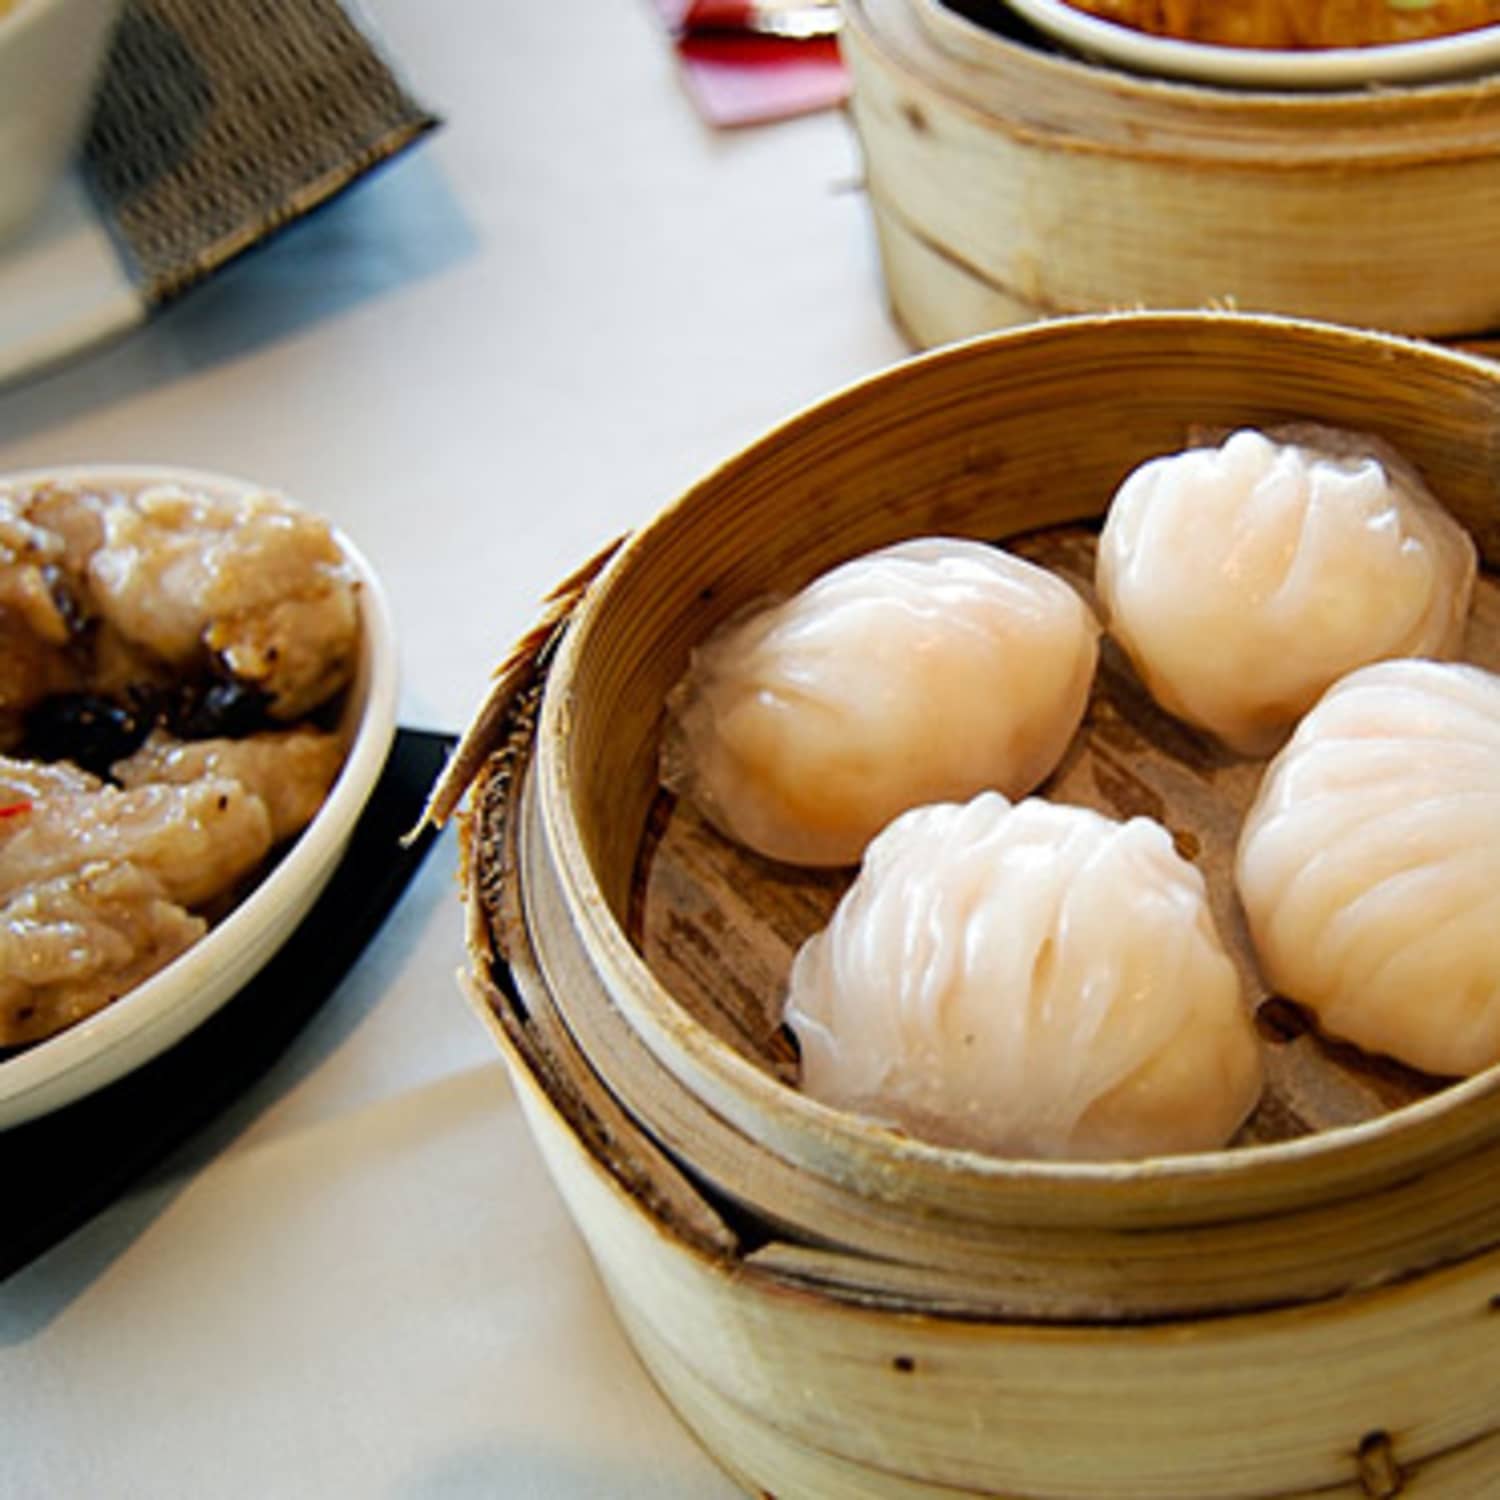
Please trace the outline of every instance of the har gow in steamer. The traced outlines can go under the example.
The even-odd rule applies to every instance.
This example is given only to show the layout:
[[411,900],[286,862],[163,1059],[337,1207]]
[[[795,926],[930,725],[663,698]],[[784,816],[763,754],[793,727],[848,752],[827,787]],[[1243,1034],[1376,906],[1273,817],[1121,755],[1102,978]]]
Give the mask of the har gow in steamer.
[[1235,876],[1264,976],[1280,992],[1314,1012],[1323,1031],[1438,1076],[1468,1075],[1500,1061],[1500,677],[1471,665],[1392,660],[1358,670],[1331,687],[1269,767],[1241,832]]
[[1215,929],[1199,872],[1179,855],[1162,825],[1140,816],[1121,823],[1085,808],[983,793],[965,805],[944,804],[913,809],[888,826],[869,846],[860,873],[824,930],[807,940],[794,960],[784,1015],[801,1045],[803,1091],[825,1103],[886,1121],[923,1138],[1009,1157],[1121,1159],[1213,1149],[1225,1144],[1254,1107],[1263,1082],[1260,1051],[1236,973]]
[[1112,501],[1099,543],[1096,580],[1109,629],[1161,707],[1248,755],[1269,753],[1332,682],[1357,667],[1383,658],[1454,655],[1460,644],[1477,569],[1475,545],[1404,460],[1374,439],[1302,424],[1272,433],[1238,430],[1217,447],[1193,448],[1146,462],[1128,476]]
[[662,766],[664,782],[688,796],[720,831],[762,855],[805,866],[855,863],[870,839],[897,814],[922,803],[966,798],[987,787],[1019,797],[1053,771],[1082,720],[1097,660],[1098,623],[1079,595],[1059,577],[993,546],[960,538],[928,537],[896,544],[837,566],[785,601],[730,622],[694,652],[687,673],[671,694]]

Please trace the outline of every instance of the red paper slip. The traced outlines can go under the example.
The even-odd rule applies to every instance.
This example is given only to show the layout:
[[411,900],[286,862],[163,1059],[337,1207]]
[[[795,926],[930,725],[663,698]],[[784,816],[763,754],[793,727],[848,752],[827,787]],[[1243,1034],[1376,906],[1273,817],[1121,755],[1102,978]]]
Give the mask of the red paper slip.
[[761,123],[837,106],[848,96],[848,78],[835,41],[830,38],[793,41],[773,37],[729,34],[695,35],[683,37],[677,45],[687,87],[702,115],[717,127]]
[[686,88],[702,116],[716,126],[727,127],[767,122],[840,105],[847,97],[850,83],[834,37],[826,32],[837,16],[815,4],[778,3],[774,0],[654,0],[660,16],[675,36]]

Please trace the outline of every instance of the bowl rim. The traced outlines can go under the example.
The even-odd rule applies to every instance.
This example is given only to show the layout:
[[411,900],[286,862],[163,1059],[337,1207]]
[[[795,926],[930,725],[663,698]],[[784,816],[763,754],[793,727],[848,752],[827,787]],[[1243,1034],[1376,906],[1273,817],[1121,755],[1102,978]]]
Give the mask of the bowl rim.
[[[226,1004],[245,980],[226,984],[221,976],[227,955],[267,942],[289,899],[309,907],[333,869],[378,780],[394,738],[399,679],[398,652],[389,601],[372,565],[343,531],[334,526],[334,538],[357,575],[362,649],[354,686],[363,698],[342,767],[320,809],[273,869],[232,912],[164,968],[92,1015],[0,1063],[0,1130],[28,1121],[84,1097],[155,1057]],[[298,500],[267,485],[214,472],[173,465],[92,463],[50,466],[0,473],[0,487],[16,487],[48,481],[66,484],[113,484],[140,489],[170,482],[232,499],[271,492],[308,511]],[[255,965],[261,968],[278,941]]]
[[1476,75],[1500,67],[1500,23],[1413,41],[1365,46],[1299,50],[1247,48],[1158,36],[1094,15],[1063,0],[1004,0],[1005,4],[1040,31],[1088,55],[1138,73],[1214,85],[1270,91],[1355,90],[1376,84],[1419,84]]
[[[649,1009],[626,1017],[659,1061],[683,1083],[684,1060],[726,1088],[737,1108],[744,1101],[799,1117],[810,1134],[841,1154],[865,1154],[875,1142],[882,1158],[920,1170],[995,1184],[1128,1188],[1136,1184],[1242,1183],[1268,1171],[1301,1173],[1313,1162],[1325,1164],[1340,1178],[1359,1179],[1380,1167],[1367,1153],[1380,1148],[1394,1129],[1420,1132],[1467,1108],[1481,1110],[1500,1129],[1500,1063],[1372,1119],[1275,1142],[1130,1160],[1083,1161],[1006,1158],[923,1140],[818,1101],[772,1077],[696,1022],[651,970],[614,915],[592,865],[573,803],[570,769],[563,752],[576,711],[570,684],[599,614],[610,604],[611,586],[674,513],[763,450],[858,400],[875,387],[902,383],[917,369],[971,358],[989,349],[1086,335],[1121,325],[1187,332],[1213,323],[1313,337],[1323,344],[1358,344],[1482,376],[1500,401],[1500,365],[1413,337],[1292,316],[1222,310],[1127,311],[1064,316],[973,336],[920,353],[843,385],[765,429],[734,455],[708,470],[629,537],[584,595],[551,663],[537,723],[534,762],[538,814],[576,929],[594,939],[594,966],[626,977],[635,994],[649,997]],[[1450,1151],[1446,1138],[1426,1154]]]

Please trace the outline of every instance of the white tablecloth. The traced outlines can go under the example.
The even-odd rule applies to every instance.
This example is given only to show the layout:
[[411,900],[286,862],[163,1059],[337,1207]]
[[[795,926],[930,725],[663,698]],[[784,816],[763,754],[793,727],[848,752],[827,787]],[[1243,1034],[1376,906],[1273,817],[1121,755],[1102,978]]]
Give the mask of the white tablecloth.
[[[648,0],[383,0],[372,7],[414,90],[449,121],[427,144],[141,330],[51,375],[0,393],[0,469],[96,460],[173,462],[253,477],[320,507],[355,537],[387,580],[403,640],[403,722],[459,729],[544,590],[614,534],[639,524],[701,472],[798,406],[907,352],[887,318],[851,129],[837,112],[720,136],[693,116]],[[455,987],[463,950],[450,835],[350,977],[262,1084],[128,1196],[0,1288],[0,1497],[148,1497],[719,1497],[735,1492],[658,1398],[615,1326],[587,1258],[530,1144],[498,1059]]]

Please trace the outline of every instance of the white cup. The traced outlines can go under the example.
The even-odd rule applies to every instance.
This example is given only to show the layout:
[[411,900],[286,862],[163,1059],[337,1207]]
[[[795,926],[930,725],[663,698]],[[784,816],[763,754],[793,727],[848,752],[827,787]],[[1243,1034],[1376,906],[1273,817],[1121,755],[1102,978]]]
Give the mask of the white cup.
[[0,19],[0,240],[18,231],[31,219],[69,162],[84,130],[101,63],[120,9],[120,0],[16,0]]

